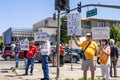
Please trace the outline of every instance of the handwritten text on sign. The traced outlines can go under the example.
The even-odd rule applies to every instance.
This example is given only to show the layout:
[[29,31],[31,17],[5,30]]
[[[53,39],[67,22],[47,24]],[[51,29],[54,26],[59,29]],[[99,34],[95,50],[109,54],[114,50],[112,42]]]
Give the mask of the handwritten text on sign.
[[92,36],[93,40],[108,39],[110,39],[110,28],[108,27],[93,27],[92,30]]
[[21,40],[20,43],[20,49],[23,50],[29,50],[29,41],[27,40]]
[[79,13],[75,13],[73,14],[68,14],[67,19],[68,20],[67,27],[67,34],[70,35],[76,34],[77,35],[81,35],[81,23],[80,14]]
[[50,35],[44,32],[37,32],[35,33],[34,34],[34,40],[37,41],[44,41],[48,39],[49,39],[50,36],[48,36]]

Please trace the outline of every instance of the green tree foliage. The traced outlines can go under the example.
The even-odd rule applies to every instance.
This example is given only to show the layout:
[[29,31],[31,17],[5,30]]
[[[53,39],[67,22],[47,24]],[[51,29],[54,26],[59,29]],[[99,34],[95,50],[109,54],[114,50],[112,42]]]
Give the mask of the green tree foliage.
[[[67,35],[67,29],[64,28],[63,25],[64,27],[63,22],[67,20],[67,16],[62,16],[61,19],[61,30],[60,35],[61,39],[60,40],[61,43],[65,44],[69,43],[70,38],[71,37]],[[66,26],[67,28],[67,23]]]
[[115,42],[120,41],[120,31],[117,26],[113,25],[110,30],[110,38],[115,40]]

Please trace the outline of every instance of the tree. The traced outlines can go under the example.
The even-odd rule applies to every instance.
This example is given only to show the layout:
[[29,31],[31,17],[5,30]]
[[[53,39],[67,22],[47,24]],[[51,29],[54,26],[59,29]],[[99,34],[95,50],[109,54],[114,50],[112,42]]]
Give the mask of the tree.
[[110,30],[110,38],[115,40],[115,42],[120,41],[120,31],[117,26],[113,25],[112,26]]
[[[61,36],[60,42],[64,44],[68,44],[70,39],[70,36],[67,35],[67,16],[62,16],[61,19],[61,30],[60,35],[61,33],[60,38]],[[65,21],[66,21],[66,22],[65,23]]]
[[[67,21],[67,16],[63,16],[61,17],[61,21],[60,28],[61,26],[60,35],[60,43],[63,44],[68,44],[70,39],[70,35],[69,37],[67,34],[67,24],[62,23],[65,21]],[[58,31],[57,29],[56,34]],[[66,28],[64,28],[65,26]],[[64,24],[64,25],[63,26],[63,24]],[[57,35],[56,36],[57,38]]]

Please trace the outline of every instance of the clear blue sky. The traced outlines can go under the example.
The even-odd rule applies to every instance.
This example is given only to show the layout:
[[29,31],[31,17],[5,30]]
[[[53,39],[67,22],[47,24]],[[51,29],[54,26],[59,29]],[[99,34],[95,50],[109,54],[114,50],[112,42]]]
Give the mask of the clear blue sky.
[[[55,12],[54,7],[54,0],[0,0],[0,33],[4,33],[2,32],[4,31],[10,27],[21,28],[32,28],[32,25],[37,22],[43,19],[48,17],[52,17],[52,14]],[[111,19],[115,19],[120,20],[120,10],[118,9],[99,8],[98,9],[98,15],[96,16],[94,16],[94,18],[98,18]],[[109,4],[120,5],[120,0],[70,0],[70,7],[73,8],[77,7],[77,3],[81,1],[82,3],[82,5],[94,3],[98,3],[100,2],[102,4]],[[83,8],[82,11],[82,16],[85,16],[86,11],[95,8],[93,7],[89,7],[87,8]]]

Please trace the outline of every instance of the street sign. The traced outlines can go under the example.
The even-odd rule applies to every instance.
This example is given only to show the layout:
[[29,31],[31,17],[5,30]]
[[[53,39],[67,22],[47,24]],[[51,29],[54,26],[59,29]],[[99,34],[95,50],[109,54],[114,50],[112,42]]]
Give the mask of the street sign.
[[49,39],[50,35],[48,33],[44,32],[37,32],[35,33],[34,34],[34,40],[37,41],[45,41]]
[[20,43],[20,49],[23,50],[29,50],[29,42],[26,38],[25,40],[21,40]]
[[97,40],[106,39],[110,39],[110,28],[108,27],[92,27],[92,36],[93,40]]
[[90,10],[86,12],[86,16],[89,17],[97,15],[97,8]]
[[81,35],[81,22],[80,13],[75,13],[73,14],[68,14],[67,19],[68,20],[67,25],[67,34],[69,35],[73,35],[73,34],[77,35]]

